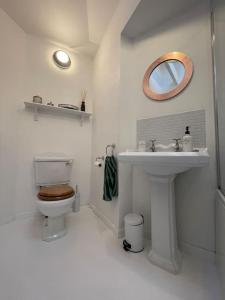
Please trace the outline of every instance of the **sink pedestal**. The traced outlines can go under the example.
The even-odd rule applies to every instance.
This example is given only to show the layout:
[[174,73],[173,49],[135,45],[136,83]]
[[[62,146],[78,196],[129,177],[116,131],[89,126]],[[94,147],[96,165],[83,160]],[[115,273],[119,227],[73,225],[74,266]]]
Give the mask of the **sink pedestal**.
[[178,273],[180,269],[181,263],[181,255],[178,249],[177,244],[176,218],[175,211],[175,204],[174,183],[175,175],[161,176],[156,176],[150,175],[150,188],[151,214],[151,232],[152,246],[150,251],[148,255],[149,260],[154,264],[173,273]]

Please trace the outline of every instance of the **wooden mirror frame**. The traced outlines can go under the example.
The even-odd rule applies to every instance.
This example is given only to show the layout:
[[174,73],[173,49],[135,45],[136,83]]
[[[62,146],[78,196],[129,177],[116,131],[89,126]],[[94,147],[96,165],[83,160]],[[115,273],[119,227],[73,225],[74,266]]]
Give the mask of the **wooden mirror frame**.
[[[190,58],[185,54],[181,52],[177,52],[173,51],[175,52],[170,52],[163,55],[153,62],[148,68],[145,73],[143,81],[143,91],[146,96],[151,99],[159,101],[166,100],[170,99],[170,98],[174,97],[184,90],[189,83],[192,77],[193,71],[193,64]],[[180,62],[184,65],[185,71],[184,77],[180,83],[173,89],[168,92],[160,94],[153,91],[150,87],[149,83],[149,79],[151,75],[155,68],[164,62],[170,60],[176,60]]]

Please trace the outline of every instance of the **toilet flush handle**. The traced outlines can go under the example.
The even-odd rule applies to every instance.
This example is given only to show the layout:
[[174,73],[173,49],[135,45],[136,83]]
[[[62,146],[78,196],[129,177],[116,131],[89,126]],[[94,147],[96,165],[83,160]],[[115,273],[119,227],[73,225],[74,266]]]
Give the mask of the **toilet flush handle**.
[[66,162],[65,165],[68,166],[72,165],[72,162],[74,161],[70,160]]

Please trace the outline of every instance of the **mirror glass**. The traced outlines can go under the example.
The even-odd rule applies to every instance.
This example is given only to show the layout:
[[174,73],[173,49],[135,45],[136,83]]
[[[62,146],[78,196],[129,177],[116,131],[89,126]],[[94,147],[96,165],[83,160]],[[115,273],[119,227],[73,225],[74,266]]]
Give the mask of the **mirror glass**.
[[162,94],[166,93],[174,89],[180,84],[183,79],[185,75],[185,68],[182,62],[178,61],[180,60],[170,59],[172,60],[167,60],[158,65],[152,72],[150,75],[149,80],[149,85],[150,87],[155,93]]

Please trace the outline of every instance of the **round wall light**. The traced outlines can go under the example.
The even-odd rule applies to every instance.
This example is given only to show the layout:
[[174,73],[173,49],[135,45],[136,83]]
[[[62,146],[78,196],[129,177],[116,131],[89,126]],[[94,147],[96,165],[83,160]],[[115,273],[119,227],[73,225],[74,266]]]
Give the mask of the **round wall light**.
[[55,51],[53,55],[53,59],[57,66],[61,68],[65,69],[69,68],[71,64],[71,60],[68,54],[65,52],[61,50],[57,50],[59,51]]

